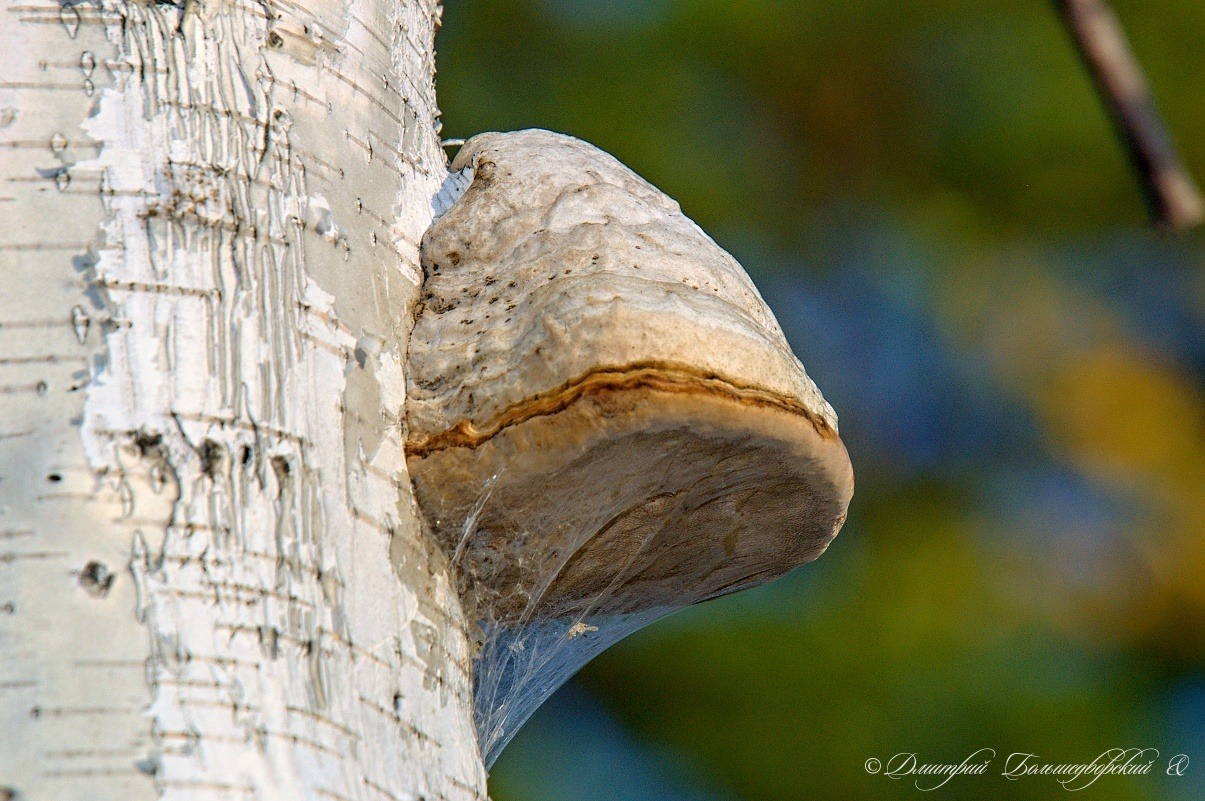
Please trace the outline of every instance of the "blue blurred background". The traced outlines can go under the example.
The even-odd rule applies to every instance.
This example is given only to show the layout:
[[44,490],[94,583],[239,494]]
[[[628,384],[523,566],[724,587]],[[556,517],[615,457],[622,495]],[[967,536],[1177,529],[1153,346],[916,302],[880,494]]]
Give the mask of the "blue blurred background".
[[[1104,777],[1089,789],[1095,799],[1205,799],[1205,237],[1154,235],[1123,153],[1050,1],[919,0],[447,0],[437,70],[447,138],[533,126],[569,132],[607,149],[669,194],[749,269],[806,367],[837,410],[859,481],[848,523],[825,557],[772,585],[684,611],[629,638],[590,665],[539,712],[501,757],[490,779],[495,801],[758,801],[916,797],[912,783],[866,774],[864,761],[914,751],[926,762],[957,762],[981,747],[1036,753],[1049,762],[1086,762],[1110,747],[1152,747],[1193,758],[1187,776]],[[1114,2],[1192,173],[1205,180],[1205,4],[1199,0]],[[964,777],[942,788],[947,798],[1060,799],[1067,792],[1049,778],[1007,779]]]

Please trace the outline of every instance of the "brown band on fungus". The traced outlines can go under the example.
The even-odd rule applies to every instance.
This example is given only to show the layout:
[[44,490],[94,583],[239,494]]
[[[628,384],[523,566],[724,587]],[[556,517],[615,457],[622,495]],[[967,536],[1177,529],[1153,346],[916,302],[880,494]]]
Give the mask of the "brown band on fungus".
[[651,389],[665,392],[707,394],[726,398],[743,405],[774,408],[806,418],[821,437],[827,440],[837,439],[837,434],[824,419],[795,399],[762,389],[736,383],[724,377],[679,363],[648,361],[624,366],[599,366],[552,389],[515,403],[480,427],[467,419],[440,433],[407,441],[405,449],[407,455],[422,458],[436,451],[454,448],[475,448],[492,438],[506,428],[534,418],[559,413],[583,397],[640,389]]

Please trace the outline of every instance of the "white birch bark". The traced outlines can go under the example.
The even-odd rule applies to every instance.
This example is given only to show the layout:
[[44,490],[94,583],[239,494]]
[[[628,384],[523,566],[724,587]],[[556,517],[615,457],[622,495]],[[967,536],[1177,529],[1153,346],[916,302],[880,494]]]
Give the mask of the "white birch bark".
[[444,559],[420,529],[402,453],[405,354],[420,271],[417,248],[443,175],[433,85],[434,0],[187,0],[181,6],[127,0],[2,0],[0,28],[0,799],[483,799],[485,780],[473,733],[465,626]]

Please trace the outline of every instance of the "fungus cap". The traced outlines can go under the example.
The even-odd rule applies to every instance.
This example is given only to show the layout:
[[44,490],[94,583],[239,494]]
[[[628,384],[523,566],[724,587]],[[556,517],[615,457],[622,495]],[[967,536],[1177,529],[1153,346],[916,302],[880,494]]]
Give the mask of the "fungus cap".
[[539,130],[482,134],[465,143],[451,167],[464,191],[432,225],[420,246],[425,280],[409,352],[406,456],[420,507],[437,540],[457,566],[469,614],[500,623],[679,607],[769,580],[820,555],[841,527],[852,491],[852,472],[833,411],[790,350],[780,328],[744,270],[664,195],[611,156],[576,138]]

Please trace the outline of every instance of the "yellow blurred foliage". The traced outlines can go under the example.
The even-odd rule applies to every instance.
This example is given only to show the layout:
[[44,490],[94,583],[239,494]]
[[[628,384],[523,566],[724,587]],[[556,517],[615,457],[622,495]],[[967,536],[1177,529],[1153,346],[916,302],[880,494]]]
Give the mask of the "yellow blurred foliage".
[[[1014,253],[993,263],[977,265],[976,281],[949,279],[940,299],[955,335],[989,355],[989,365],[999,381],[1034,410],[1050,452],[1085,478],[1136,508],[1134,528],[1124,533],[1124,542],[1099,546],[1112,550],[1099,556],[1106,568],[1103,579],[1092,587],[1063,585],[1079,612],[1055,623],[1080,629],[1086,624],[1097,638],[1154,641],[1178,653],[1205,653],[1205,398],[1186,369],[1140,346],[1115,308],[1098,297],[1055,276],[1030,254]],[[1042,571],[1045,559],[1030,561]]]

